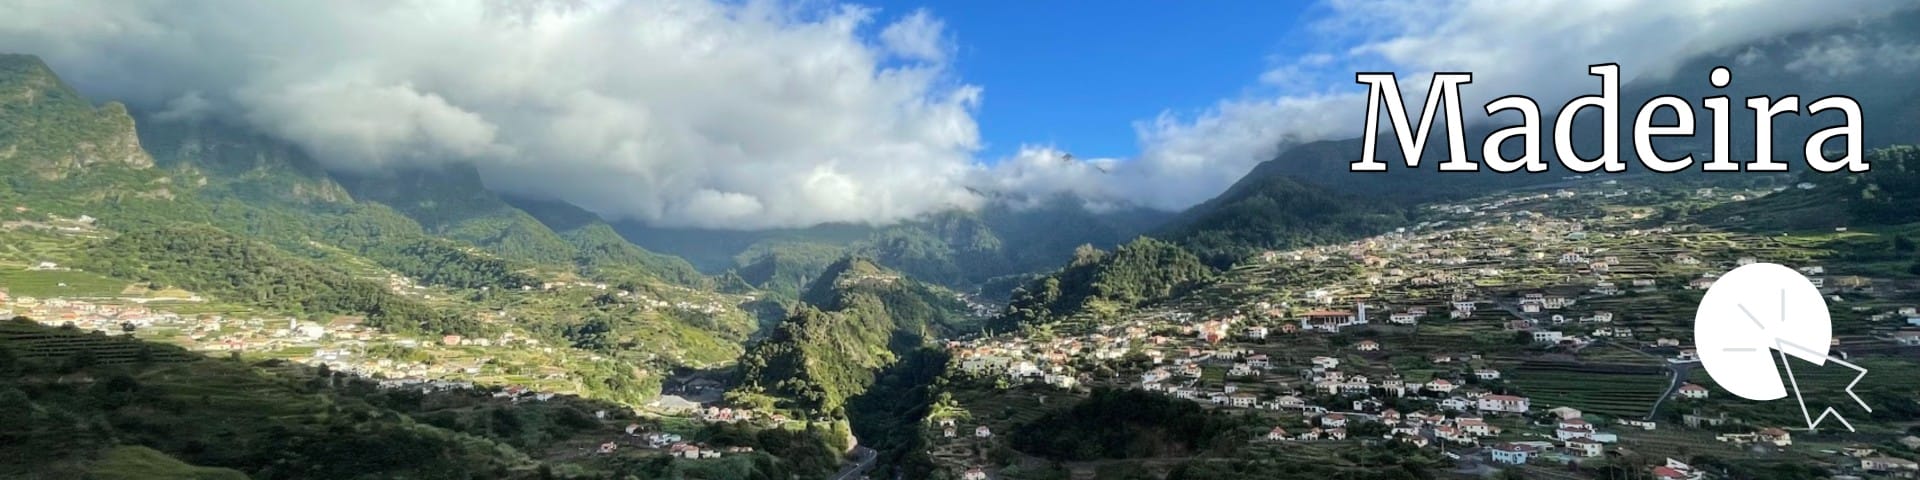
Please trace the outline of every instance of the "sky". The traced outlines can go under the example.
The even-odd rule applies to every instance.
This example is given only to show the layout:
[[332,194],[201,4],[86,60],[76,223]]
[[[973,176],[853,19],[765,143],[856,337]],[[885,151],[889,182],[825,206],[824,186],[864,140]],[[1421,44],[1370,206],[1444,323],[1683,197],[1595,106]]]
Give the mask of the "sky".
[[1017,153],[1021,144],[1049,144],[1082,157],[1125,157],[1138,152],[1133,123],[1170,111],[1193,113],[1222,98],[1240,96],[1270,65],[1269,57],[1298,55],[1298,44],[1288,42],[1288,32],[1298,29],[1311,2],[1188,2],[1172,9],[1167,2],[991,2],[942,0],[933,2],[891,1],[874,3],[884,13],[911,12],[923,8],[944,21],[946,33],[956,41],[951,68],[968,81],[984,86],[983,101],[976,114],[984,144],[980,156],[990,162]]
[[1595,90],[1586,65],[1618,61],[1626,81],[1673,76],[1688,59],[1771,43],[1775,62],[1813,74],[1912,73],[1920,47],[1913,40],[1841,31],[1800,43],[1780,44],[1782,36],[1861,24],[1916,5],[1910,0],[1718,0],[1690,2],[1663,0],[1323,0],[1312,2],[1044,2],[760,0],[298,0],[259,2],[178,0],[20,0],[0,3],[0,49],[39,55],[86,96],[123,102],[152,122],[219,122],[289,142],[329,169],[362,173],[471,164],[493,190],[570,202],[610,218],[667,227],[755,229],[843,222],[889,223],[936,211],[1005,202],[1019,206],[1068,195],[1097,210],[1129,205],[1177,211],[1214,197],[1258,164],[1301,142],[1357,137],[1367,105],[1355,71],[1399,71],[1407,97],[1423,98],[1428,71],[1472,71],[1476,76],[1466,106],[1508,93],[1563,99]]

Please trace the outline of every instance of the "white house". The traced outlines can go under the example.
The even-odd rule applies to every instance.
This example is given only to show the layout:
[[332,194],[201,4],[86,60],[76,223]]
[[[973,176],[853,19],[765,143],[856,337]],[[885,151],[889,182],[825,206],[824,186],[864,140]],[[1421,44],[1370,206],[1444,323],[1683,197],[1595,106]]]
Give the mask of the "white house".
[[1243,408],[1251,408],[1258,402],[1258,396],[1254,394],[1241,392],[1230,395],[1230,405],[1234,407]]
[[1678,390],[1678,395],[1684,398],[1693,399],[1704,399],[1709,397],[1709,389],[1696,384],[1688,383],[1681,386]]
[[1227,374],[1229,376],[1241,377],[1258,375],[1260,371],[1252,367],[1249,363],[1243,362],[1236,362],[1229,370]]
[[1323,427],[1334,428],[1344,428],[1347,424],[1347,419],[1343,414],[1335,413],[1331,413],[1320,417],[1320,423]]
[[1474,373],[1476,377],[1481,380],[1496,380],[1501,378],[1501,374],[1498,370],[1492,369],[1476,369]]
[[1459,418],[1455,420],[1455,427],[1465,434],[1478,437],[1492,436],[1500,433],[1499,427],[1493,426],[1478,418]]
[[1529,445],[1513,444],[1500,444],[1489,450],[1490,459],[1496,463],[1516,465],[1525,463],[1537,454],[1537,449]]
[[1478,402],[1478,410],[1488,412],[1517,413],[1526,413],[1529,408],[1529,399],[1525,397],[1506,395],[1489,394],[1480,398]]
[[1269,333],[1269,328],[1262,326],[1253,326],[1244,330],[1244,336],[1254,339],[1264,339],[1268,337]]
[[1920,471],[1920,465],[1913,461],[1892,457],[1879,456],[1860,459],[1860,467],[1863,471],[1886,473],[1908,472],[1903,475],[1911,477],[1915,471]]
[[982,425],[976,427],[975,432],[975,436],[978,438],[991,438],[993,434],[988,426]]
[[1170,373],[1164,368],[1155,368],[1142,374],[1142,383],[1156,383],[1167,379],[1171,377]]
[[1559,343],[1563,338],[1563,333],[1558,331],[1546,331],[1536,331],[1532,332],[1533,341],[1537,343]]
[[1569,454],[1580,457],[1599,457],[1603,452],[1603,445],[1600,443],[1587,438],[1575,438],[1564,441],[1564,448]]
[[1594,432],[1592,426],[1582,419],[1563,419],[1556,425],[1555,436],[1557,440],[1567,440],[1577,438],[1591,439]]

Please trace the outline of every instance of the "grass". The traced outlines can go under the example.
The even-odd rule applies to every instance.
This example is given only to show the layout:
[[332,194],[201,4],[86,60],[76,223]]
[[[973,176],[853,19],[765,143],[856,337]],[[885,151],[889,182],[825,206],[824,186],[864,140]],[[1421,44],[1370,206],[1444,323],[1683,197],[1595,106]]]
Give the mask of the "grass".
[[119,296],[128,286],[128,282],[80,271],[61,271],[57,270],[39,271],[20,269],[0,269],[0,288],[5,288],[13,296],[56,297],[108,297]]
[[1646,415],[1651,407],[1664,393],[1669,384],[1668,378],[1660,375],[1583,372],[1532,366],[1527,366],[1508,372],[1505,377],[1540,406],[1569,406],[1585,411],[1617,416],[1637,418]]
[[217,480],[244,480],[248,478],[245,474],[230,469],[202,467],[187,464],[163,453],[144,446],[122,446],[109,449],[89,467],[88,478],[101,480],[140,479]]

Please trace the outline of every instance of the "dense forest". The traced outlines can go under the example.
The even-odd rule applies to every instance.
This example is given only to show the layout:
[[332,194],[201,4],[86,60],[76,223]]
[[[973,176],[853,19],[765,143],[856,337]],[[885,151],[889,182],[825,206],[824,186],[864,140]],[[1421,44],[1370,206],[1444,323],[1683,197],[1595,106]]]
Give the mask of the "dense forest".
[[1101,388],[1079,403],[1047,414],[1016,428],[1010,438],[1012,447],[1022,452],[1058,460],[1083,460],[1191,456],[1213,448],[1223,451],[1246,441],[1236,429],[1240,422],[1230,417],[1209,412],[1193,402],[1134,389],[1117,390]]
[[1214,272],[1190,252],[1172,243],[1143,237],[1109,252],[1087,247],[1078,250],[1069,264],[1060,270],[1032,282],[1015,293],[1004,315],[994,319],[990,327],[999,331],[1009,331],[1024,325],[1044,324],[1084,313],[1099,318],[1145,302],[1168,297],[1211,277]]
[[848,257],[827,268],[827,274],[814,282],[788,316],[766,338],[750,347],[738,362],[742,387],[729,394],[732,401],[763,407],[777,406],[843,419],[846,400],[864,392],[873,382],[877,371],[898,361],[900,353],[914,349],[940,331],[960,322],[960,304],[863,258]]

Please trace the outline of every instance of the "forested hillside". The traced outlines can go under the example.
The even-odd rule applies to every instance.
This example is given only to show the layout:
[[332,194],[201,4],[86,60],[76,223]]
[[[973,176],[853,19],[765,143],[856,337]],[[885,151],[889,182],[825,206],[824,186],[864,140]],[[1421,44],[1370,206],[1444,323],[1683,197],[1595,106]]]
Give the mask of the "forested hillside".
[[1701,213],[1707,218],[1723,223],[1732,228],[1760,228],[1797,230],[1896,225],[1920,222],[1920,162],[1920,148],[1904,145],[1873,150],[1865,157],[1871,168],[1868,172],[1841,174],[1804,173],[1800,177],[1801,184],[1749,202],[1734,203]]
[[864,258],[848,257],[828,267],[825,274],[808,287],[801,304],[763,340],[751,346],[739,362],[741,386],[728,396],[731,401],[765,408],[778,407],[845,419],[844,405],[849,398],[862,394],[874,381],[876,373],[927,341],[969,326],[963,305],[946,293],[889,271]]
[[365,315],[371,325],[398,333],[455,334],[475,335],[483,333],[479,324],[457,313],[439,311],[388,291],[384,285],[331,270],[207,226],[182,225],[171,227],[127,231],[90,249],[84,261],[87,268],[110,276],[148,282],[157,287],[176,286],[210,293],[227,299],[291,313]]
[[[530,478],[537,476],[527,455],[491,437],[451,431],[412,420],[407,415],[328,388],[326,378],[278,376],[241,361],[208,359],[169,346],[54,329],[19,319],[0,321],[0,397],[11,413],[0,416],[0,453],[0,476],[15,478],[92,478],[96,476],[129,475],[115,478],[247,478],[242,472],[261,478],[442,478],[459,477]],[[38,342],[65,345],[66,357],[29,356]],[[114,356],[130,349],[138,354],[130,357]]]
[[1172,243],[1143,237],[1109,252],[1087,247],[1077,250],[1071,262],[1061,269],[1026,285],[1016,292],[1004,314],[995,318],[990,327],[997,331],[1009,331],[1025,325],[1039,325],[1084,315],[1097,320],[1142,303],[1165,298],[1210,278],[1214,272],[1192,253]]

